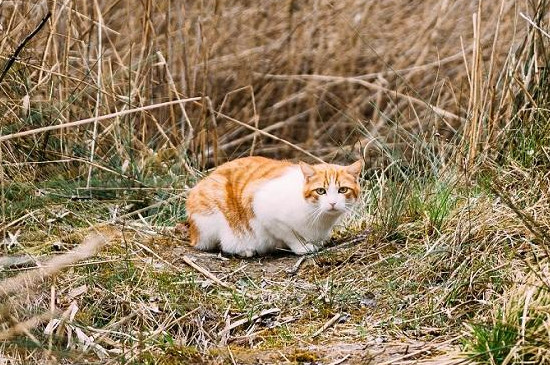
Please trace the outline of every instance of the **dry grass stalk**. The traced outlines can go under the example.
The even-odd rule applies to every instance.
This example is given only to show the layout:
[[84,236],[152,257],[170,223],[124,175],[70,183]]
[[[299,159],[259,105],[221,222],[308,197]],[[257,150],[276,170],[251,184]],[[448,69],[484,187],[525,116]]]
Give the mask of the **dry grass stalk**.
[[41,283],[44,279],[53,275],[59,272],[70,265],[95,255],[108,241],[108,237],[98,234],[93,234],[86,238],[83,243],[68,253],[56,257],[42,264],[38,269],[28,272],[22,273],[10,278],[5,279],[0,282],[0,297],[11,296],[9,295],[24,293]]
[[90,146],[90,164],[88,170],[88,174],[86,186],[89,187],[91,182],[96,143],[98,134],[98,118],[100,111],[100,106],[102,102],[102,70],[103,58],[102,35],[102,28],[103,20],[97,0],[94,0],[94,7],[98,17],[99,25],[97,28],[97,37],[98,41],[97,48],[97,75],[96,80],[97,88],[97,92],[95,100],[94,114],[95,120],[93,123],[93,129]]
[[6,141],[12,139],[60,129],[77,127],[79,126],[88,124],[103,120],[120,117],[130,114],[160,108],[167,106],[189,102],[198,101],[202,98],[190,98],[188,99],[184,99],[173,101],[150,105],[117,112],[104,115],[97,117],[88,118],[72,122],[63,123],[63,124],[38,128],[26,131],[9,134],[0,136],[0,142]]

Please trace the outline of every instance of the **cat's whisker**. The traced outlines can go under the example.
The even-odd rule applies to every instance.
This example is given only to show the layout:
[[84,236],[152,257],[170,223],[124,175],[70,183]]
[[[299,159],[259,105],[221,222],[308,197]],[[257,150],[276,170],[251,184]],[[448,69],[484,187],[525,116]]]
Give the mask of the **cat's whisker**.
[[308,218],[314,218],[320,211],[321,213],[321,208],[316,206],[308,212]]
[[326,218],[325,213],[325,211],[323,209],[319,208],[318,211],[318,213],[315,218],[315,222],[318,223],[324,218]]
[[316,209],[311,212],[309,216],[310,220],[308,223],[310,226],[316,224],[322,215],[323,213],[322,209],[320,207],[316,207]]

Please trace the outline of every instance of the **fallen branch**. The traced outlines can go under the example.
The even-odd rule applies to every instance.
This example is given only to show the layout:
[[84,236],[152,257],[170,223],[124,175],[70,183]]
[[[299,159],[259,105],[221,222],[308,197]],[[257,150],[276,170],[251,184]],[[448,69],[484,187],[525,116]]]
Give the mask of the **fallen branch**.
[[301,256],[292,267],[286,270],[287,274],[291,275],[295,275],[298,271],[303,262],[309,257],[305,256]]
[[319,335],[334,324],[340,319],[342,315],[341,313],[337,313],[318,330],[310,337],[314,338],[317,337]]
[[191,258],[186,255],[183,256],[183,261],[188,265],[203,275],[217,284],[227,289],[233,289],[230,285],[222,281],[209,271],[195,263]]
[[369,237],[370,231],[367,231],[367,232],[350,239],[344,240],[337,242],[333,245],[325,248],[323,251],[331,251],[338,250],[351,245],[364,242]]
[[235,322],[234,322],[227,326],[221,331],[217,334],[220,336],[231,333],[230,332],[230,331],[240,326],[250,322],[253,322],[260,318],[271,315],[280,313],[280,308],[272,308],[263,311],[258,314],[253,316],[250,318],[244,318]]
[[183,256],[183,261],[188,265],[200,273],[220,286],[229,290],[238,292],[247,297],[253,299],[257,299],[257,296],[249,293],[243,292],[235,288],[229,284],[222,281],[209,271],[196,263],[189,257],[186,255]]
[[237,343],[241,342],[245,340],[249,340],[258,336],[274,328],[279,327],[286,324],[296,320],[298,318],[296,317],[289,317],[291,318],[285,320],[282,322],[278,322],[274,325],[267,328],[262,329],[256,332],[255,332],[241,336],[233,337],[229,339],[228,338],[228,342],[232,342]]
[[337,365],[342,363],[348,359],[350,356],[351,358],[351,354],[348,354],[346,355],[342,358],[331,363],[328,365]]

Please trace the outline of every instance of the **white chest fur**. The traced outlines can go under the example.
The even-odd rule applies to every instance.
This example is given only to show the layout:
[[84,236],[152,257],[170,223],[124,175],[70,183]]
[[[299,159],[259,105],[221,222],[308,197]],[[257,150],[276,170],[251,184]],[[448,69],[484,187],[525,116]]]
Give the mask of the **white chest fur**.
[[290,167],[283,175],[267,182],[259,187],[254,196],[253,209],[256,216],[254,226],[259,235],[266,235],[271,237],[263,237],[266,241],[281,240],[296,253],[304,253],[315,249],[312,244],[319,244],[329,237],[331,229],[341,215],[329,215],[323,214],[304,199],[303,194],[304,176],[299,167]]

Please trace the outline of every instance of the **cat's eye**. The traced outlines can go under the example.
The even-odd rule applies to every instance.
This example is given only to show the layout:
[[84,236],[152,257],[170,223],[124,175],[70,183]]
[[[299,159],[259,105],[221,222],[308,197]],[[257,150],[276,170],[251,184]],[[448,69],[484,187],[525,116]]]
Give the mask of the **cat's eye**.
[[319,188],[315,189],[315,191],[318,195],[322,195],[326,194],[326,189],[324,188]]
[[341,187],[338,189],[338,193],[343,194],[347,193],[349,190],[349,188],[347,187]]

